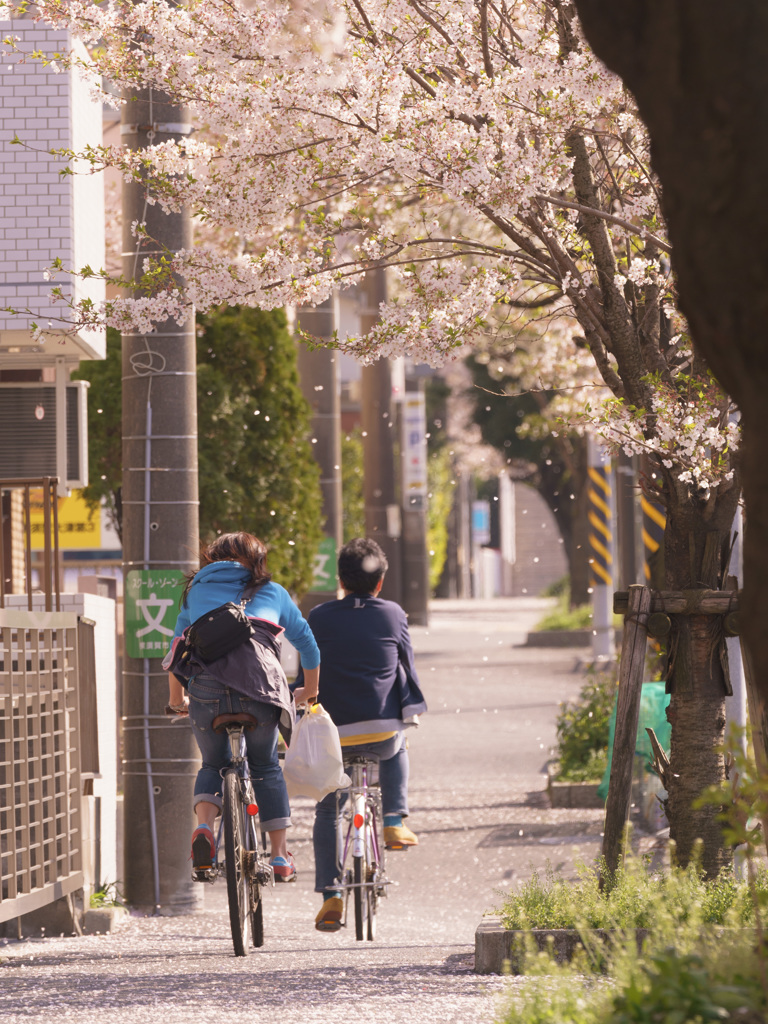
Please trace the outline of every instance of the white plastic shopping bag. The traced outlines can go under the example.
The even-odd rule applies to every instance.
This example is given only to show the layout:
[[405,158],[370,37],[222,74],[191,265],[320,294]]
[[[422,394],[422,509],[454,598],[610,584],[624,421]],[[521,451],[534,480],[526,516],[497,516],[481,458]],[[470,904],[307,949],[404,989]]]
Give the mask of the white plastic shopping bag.
[[304,796],[318,801],[331,792],[349,785],[351,779],[344,773],[340,742],[337,728],[328,714],[320,704],[313,704],[297,722],[283,764],[283,770],[289,797]]

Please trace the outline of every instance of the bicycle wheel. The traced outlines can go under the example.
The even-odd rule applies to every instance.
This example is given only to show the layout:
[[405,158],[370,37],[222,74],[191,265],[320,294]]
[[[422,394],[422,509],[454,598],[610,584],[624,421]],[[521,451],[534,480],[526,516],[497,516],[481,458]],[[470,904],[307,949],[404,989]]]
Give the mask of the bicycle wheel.
[[371,833],[375,826],[373,818],[369,823],[366,829],[366,850],[367,854],[365,895],[367,904],[366,913],[366,938],[372,942],[376,936],[376,916],[379,899],[377,886],[380,868],[376,854],[376,847]]
[[356,940],[362,941],[365,937],[368,905],[366,896],[367,888],[365,881],[366,873],[365,856],[353,856],[354,907]]
[[230,922],[235,956],[245,956],[248,948],[248,932],[250,917],[250,885],[247,870],[247,861],[245,845],[246,834],[243,803],[241,797],[239,776],[233,768],[227,772],[224,777],[222,813],[223,817],[227,887]]
[[252,945],[256,948],[261,947],[264,943],[263,914],[263,903],[261,895],[260,887],[257,882],[253,884],[253,896],[254,904],[251,916],[251,931]]
[[374,825],[373,820],[367,817],[363,828],[363,856],[353,856],[354,906],[356,939],[361,941],[365,939],[374,940],[376,932],[376,915],[378,900],[376,889],[376,878],[378,869],[372,832]]

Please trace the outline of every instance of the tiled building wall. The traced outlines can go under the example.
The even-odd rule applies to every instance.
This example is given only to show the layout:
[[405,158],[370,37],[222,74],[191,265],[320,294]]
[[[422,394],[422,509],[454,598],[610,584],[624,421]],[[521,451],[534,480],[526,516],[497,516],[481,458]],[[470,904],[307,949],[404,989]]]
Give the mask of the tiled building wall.
[[[22,317],[0,312],[0,332],[25,330],[32,319],[44,325],[66,314],[65,307],[50,300],[51,283],[43,274],[56,257],[61,259],[65,267],[104,266],[104,203],[102,174],[60,175],[66,163],[49,152],[53,149],[78,148],[86,142],[97,143],[101,140],[101,104],[91,98],[89,86],[72,70],[57,70],[33,60],[20,64],[18,55],[5,53],[0,64],[0,199],[3,213],[0,224],[0,307],[28,308],[32,316]],[[0,23],[1,34],[18,36],[22,51],[40,50],[47,53],[70,50],[68,35],[26,19]],[[103,299],[103,283],[75,281],[65,274],[55,281],[67,296]],[[104,355],[104,335],[90,332],[83,338],[95,357]]]

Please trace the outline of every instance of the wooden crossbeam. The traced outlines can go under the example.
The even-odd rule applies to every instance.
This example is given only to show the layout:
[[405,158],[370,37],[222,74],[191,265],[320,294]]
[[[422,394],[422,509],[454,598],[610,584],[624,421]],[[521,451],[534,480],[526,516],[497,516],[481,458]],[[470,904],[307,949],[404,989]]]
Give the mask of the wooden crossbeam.
[[[720,591],[697,589],[698,590],[668,591],[651,591],[650,612],[665,612],[670,614],[697,615],[705,614],[724,615],[739,611],[740,591]],[[628,609],[629,591],[614,592],[613,608],[615,613],[625,615]]]

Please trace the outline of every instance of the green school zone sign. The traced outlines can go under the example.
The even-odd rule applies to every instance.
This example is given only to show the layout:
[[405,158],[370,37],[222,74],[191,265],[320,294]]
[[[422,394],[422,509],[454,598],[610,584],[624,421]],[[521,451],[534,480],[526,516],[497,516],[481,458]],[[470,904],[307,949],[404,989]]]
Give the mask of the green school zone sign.
[[169,649],[180,607],[180,599],[185,580],[184,574],[178,570],[130,570],[126,576],[125,597],[126,616],[125,621],[125,633],[126,655],[131,658],[163,658]]

